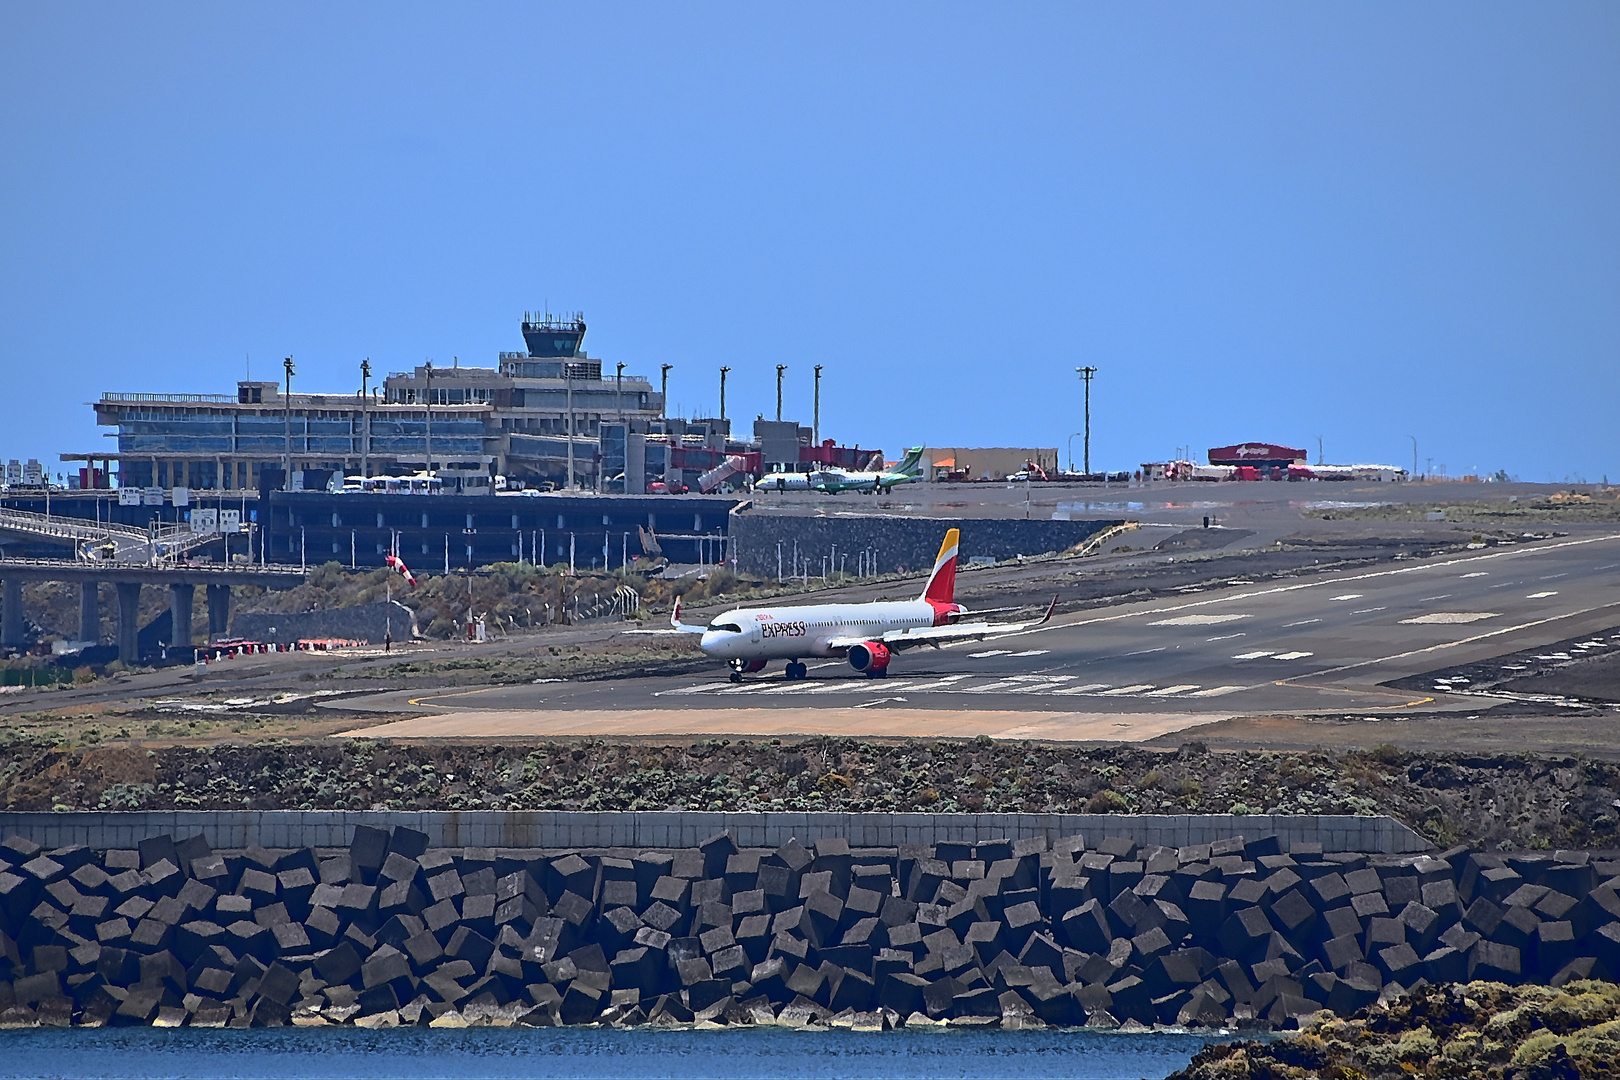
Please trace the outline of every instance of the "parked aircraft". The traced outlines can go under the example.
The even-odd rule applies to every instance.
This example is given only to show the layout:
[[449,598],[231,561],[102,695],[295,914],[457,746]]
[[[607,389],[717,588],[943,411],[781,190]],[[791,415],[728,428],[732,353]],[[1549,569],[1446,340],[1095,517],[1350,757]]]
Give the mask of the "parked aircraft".
[[893,654],[912,647],[975,640],[1016,632],[1046,623],[1056,605],[1056,596],[1040,620],[1015,623],[964,622],[972,613],[953,600],[960,530],[948,529],[926,586],[918,600],[726,610],[705,627],[681,622],[678,600],[670,619],[676,631],[703,635],[699,646],[706,655],[731,663],[731,682],[741,682],[744,674],[762,671],[772,659],[787,659],[786,679],[806,678],[805,657],[844,656],[856,670],[877,678],[886,677]]
[[831,494],[837,494],[847,491],[858,491],[862,493],[887,492],[899,484],[915,482],[923,478],[920,460],[925,448],[920,446],[908,449],[904,457],[894,469],[865,472],[849,472],[833,467],[811,475],[810,487]]

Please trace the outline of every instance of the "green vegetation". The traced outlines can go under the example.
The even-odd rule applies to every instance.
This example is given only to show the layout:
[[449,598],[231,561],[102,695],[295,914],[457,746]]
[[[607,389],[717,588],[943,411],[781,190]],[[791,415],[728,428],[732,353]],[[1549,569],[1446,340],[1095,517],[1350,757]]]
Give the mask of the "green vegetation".
[[1556,1080],[1620,1076],[1620,985],[1598,981],[1573,981],[1560,988],[1481,982],[1423,987],[1385,1006],[1376,1006],[1346,1019],[1323,1014],[1295,1035],[1269,1042],[1243,1042],[1209,1046],[1170,1080],[1268,1080],[1285,1077],[1319,1077],[1337,1080],[1378,1080],[1414,1077],[1443,1077],[1449,1080],[1501,1080],[1511,1078]]

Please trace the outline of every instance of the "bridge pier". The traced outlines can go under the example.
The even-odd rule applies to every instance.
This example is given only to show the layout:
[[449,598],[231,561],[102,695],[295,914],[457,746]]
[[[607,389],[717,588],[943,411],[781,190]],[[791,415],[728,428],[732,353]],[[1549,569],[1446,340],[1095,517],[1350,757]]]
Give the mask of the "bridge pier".
[[100,643],[99,581],[88,580],[80,583],[79,640],[96,644]]
[[120,661],[126,665],[135,665],[140,660],[138,647],[140,586],[139,582],[117,582],[116,587],[118,603],[117,642]]
[[193,602],[195,585],[189,584],[174,584],[170,586],[171,600],[170,607],[172,619],[172,640],[170,644],[177,647],[189,647],[193,644],[192,629]]
[[212,641],[216,638],[223,637],[230,632],[231,620],[231,587],[227,585],[209,585],[208,590],[208,640]]
[[3,594],[0,594],[0,607],[4,607],[0,614],[0,645],[22,647],[25,643],[24,620],[22,598],[22,579],[8,576],[3,583]]

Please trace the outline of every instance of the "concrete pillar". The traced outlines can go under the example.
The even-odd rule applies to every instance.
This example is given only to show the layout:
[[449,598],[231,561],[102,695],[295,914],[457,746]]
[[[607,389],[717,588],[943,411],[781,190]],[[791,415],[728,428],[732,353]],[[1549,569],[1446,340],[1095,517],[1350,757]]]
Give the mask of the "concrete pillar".
[[183,647],[192,645],[192,616],[195,585],[189,584],[175,584],[170,586],[171,598],[172,633],[171,645]]
[[93,581],[82,581],[81,586],[79,628],[79,640],[99,644],[100,634],[99,582]]
[[133,665],[139,662],[138,641],[139,624],[138,620],[141,587],[138,582],[118,582],[116,586],[118,604],[117,641],[120,661],[127,665]]
[[211,585],[207,586],[206,594],[209,619],[209,632],[210,640],[226,635],[230,618],[231,588],[227,585]]
[[11,646],[21,646],[25,644],[24,621],[22,599],[22,583],[20,579],[6,578],[3,583],[3,595],[0,595],[0,627],[0,645]]

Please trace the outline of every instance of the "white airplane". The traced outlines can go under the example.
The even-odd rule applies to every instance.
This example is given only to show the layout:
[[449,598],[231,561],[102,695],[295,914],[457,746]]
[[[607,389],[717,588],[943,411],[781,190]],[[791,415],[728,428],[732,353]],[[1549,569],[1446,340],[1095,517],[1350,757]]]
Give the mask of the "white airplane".
[[703,635],[699,646],[707,656],[730,661],[732,682],[741,682],[743,674],[761,671],[773,659],[787,659],[786,679],[804,679],[808,671],[802,657],[845,656],[856,670],[877,678],[886,677],[892,654],[911,647],[974,640],[1021,631],[1048,622],[1056,605],[1056,595],[1041,620],[1016,623],[963,622],[971,613],[953,600],[960,530],[950,529],[946,534],[927,584],[918,600],[729,610],[719,615],[707,627],[681,623],[678,599],[670,619],[676,631]]

